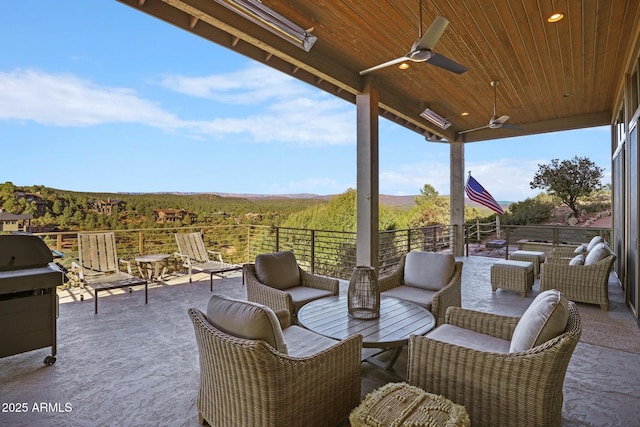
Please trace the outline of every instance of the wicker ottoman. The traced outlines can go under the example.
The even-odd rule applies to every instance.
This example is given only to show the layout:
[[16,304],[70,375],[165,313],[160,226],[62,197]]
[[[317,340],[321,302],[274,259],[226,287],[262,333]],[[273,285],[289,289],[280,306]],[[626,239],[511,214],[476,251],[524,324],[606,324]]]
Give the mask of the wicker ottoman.
[[517,250],[510,254],[509,259],[517,261],[525,261],[532,262],[534,271],[534,277],[538,277],[540,272],[540,266],[545,260],[546,256],[544,252],[539,251],[535,251]]
[[533,263],[526,261],[503,260],[493,263],[490,271],[491,275],[491,281],[492,291],[494,292],[499,288],[516,291],[520,293],[521,297],[525,297],[527,291],[532,289],[534,278]]
[[404,383],[389,383],[368,394],[362,403],[352,411],[349,420],[352,427],[399,427],[404,426],[421,427],[456,426],[467,427],[471,425],[469,417],[464,407],[456,404],[442,396],[428,393],[417,387]]

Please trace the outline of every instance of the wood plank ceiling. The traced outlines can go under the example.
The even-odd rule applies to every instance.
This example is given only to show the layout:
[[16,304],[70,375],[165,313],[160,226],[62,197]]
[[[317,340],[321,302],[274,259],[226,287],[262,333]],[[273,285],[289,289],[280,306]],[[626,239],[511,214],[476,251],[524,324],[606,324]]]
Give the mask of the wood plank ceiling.
[[[437,16],[445,16],[451,22],[433,50],[467,67],[469,71],[458,75],[426,63],[413,63],[404,71],[393,65],[360,77],[359,71],[404,55],[419,37],[420,1],[410,0],[262,0],[264,4],[304,28],[311,28],[318,39],[309,53],[296,47],[222,6],[214,0],[117,0],[263,63],[352,102],[364,86],[366,77],[372,79],[380,94],[381,115],[425,136],[468,142],[610,124],[623,73],[638,37],[640,0],[424,0],[422,5],[423,33]],[[491,80],[500,80],[497,90],[497,115],[510,115],[508,123],[519,125],[522,129],[486,129],[463,134],[458,132],[487,125],[493,114],[494,91]],[[449,129],[442,130],[419,116],[427,106],[453,123]],[[564,13],[564,19],[554,24],[546,21],[555,12]]]

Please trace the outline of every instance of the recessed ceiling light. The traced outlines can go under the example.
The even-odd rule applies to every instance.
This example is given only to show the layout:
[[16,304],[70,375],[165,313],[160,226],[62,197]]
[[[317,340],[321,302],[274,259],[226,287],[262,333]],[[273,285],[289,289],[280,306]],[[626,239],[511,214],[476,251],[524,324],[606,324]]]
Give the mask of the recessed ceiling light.
[[467,112],[463,112],[462,111],[461,116],[467,116],[470,114]]
[[565,16],[561,13],[555,13],[548,18],[548,22],[553,23],[557,22],[563,19],[564,17]]
[[404,62],[402,63],[397,67],[402,70],[408,69],[410,65],[408,63]]

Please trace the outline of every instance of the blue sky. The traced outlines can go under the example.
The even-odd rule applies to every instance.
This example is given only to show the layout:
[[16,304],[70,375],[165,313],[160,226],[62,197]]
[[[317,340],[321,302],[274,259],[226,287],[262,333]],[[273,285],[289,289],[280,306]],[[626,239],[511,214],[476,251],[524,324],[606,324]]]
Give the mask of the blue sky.
[[[136,192],[174,191],[277,194],[298,193],[335,194],[356,186],[356,149],[355,106],[113,0],[89,1],[65,0],[58,1],[24,0],[5,4],[0,19],[0,156],[0,183],[10,181],[19,186],[39,184],[73,191]],[[605,127],[469,144],[465,145],[466,168],[497,200],[522,200],[540,193],[528,186],[539,165],[556,158],[565,159],[584,155],[606,169],[603,183],[610,183],[610,129]],[[449,194],[449,145],[424,141],[423,137],[381,118],[380,123],[380,193],[395,195],[415,195],[428,182],[442,194]]]

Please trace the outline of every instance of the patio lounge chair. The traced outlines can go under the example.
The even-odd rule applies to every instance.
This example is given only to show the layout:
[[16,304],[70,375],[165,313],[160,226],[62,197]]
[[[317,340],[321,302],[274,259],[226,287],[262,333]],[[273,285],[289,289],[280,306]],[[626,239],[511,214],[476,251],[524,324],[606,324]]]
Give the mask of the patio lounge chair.
[[541,267],[540,290],[556,289],[560,291],[570,300],[584,303],[599,304],[602,310],[608,311],[609,299],[609,276],[616,256],[605,243],[598,243],[587,253],[586,257],[577,254],[573,259],[561,258],[550,258]]
[[300,268],[293,252],[288,251],[256,255],[255,264],[244,264],[243,275],[246,281],[247,291],[247,299],[267,306],[276,311],[287,310],[295,321],[298,310],[305,304],[313,300],[329,296],[337,296],[339,292],[339,280],[319,275],[311,274]]
[[445,312],[449,306],[461,306],[461,276],[463,263],[455,260],[452,255],[427,252],[412,251],[402,257],[395,270],[390,274],[379,279],[381,295],[397,298],[415,303],[430,310],[436,318],[437,325],[444,322]]
[[[242,266],[234,264],[230,264],[223,261],[221,253],[217,251],[207,250],[203,241],[202,234],[198,232],[192,233],[175,233],[178,251],[174,254],[182,260],[183,267],[188,268],[189,280],[191,283],[193,271],[208,273],[210,274],[210,290],[213,291],[213,275],[221,273],[242,270]],[[210,255],[216,258],[211,260]]]
[[568,364],[581,335],[581,323],[576,304],[569,301],[557,290],[540,293],[521,318],[474,311],[453,306],[447,310],[445,323],[425,336],[413,335],[409,341],[407,382],[430,393],[441,395],[464,407],[469,414],[472,426],[490,426],[513,427],[529,426],[560,427],[562,419],[563,384]]
[[[145,303],[148,303],[148,285],[146,280],[133,276],[130,262],[117,257],[115,238],[113,232],[106,233],[78,233],[79,263],[72,262],[72,272],[76,272],[80,281],[83,285],[83,292],[87,286],[93,290],[94,294],[95,313],[98,313],[98,292],[108,290],[128,287],[130,293],[132,286],[145,285]],[[120,271],[119,264],[127,265],[127,272]]]
[[300,327],[290,324],[291,318],[287,310],[275,314],[269,307],[247,301],[236,300],[219,295],[213,295],[208,304],[206,315],[196,308],[189,308],[188,313],[193,323],[199,350],[200,374],[200,385],[197,397],[197,407],[201,421],[213,426],[310,427],[339,425],[359,403],[361,382],[361,356],[362,336],[353,335],[341,341],[332,340]]

